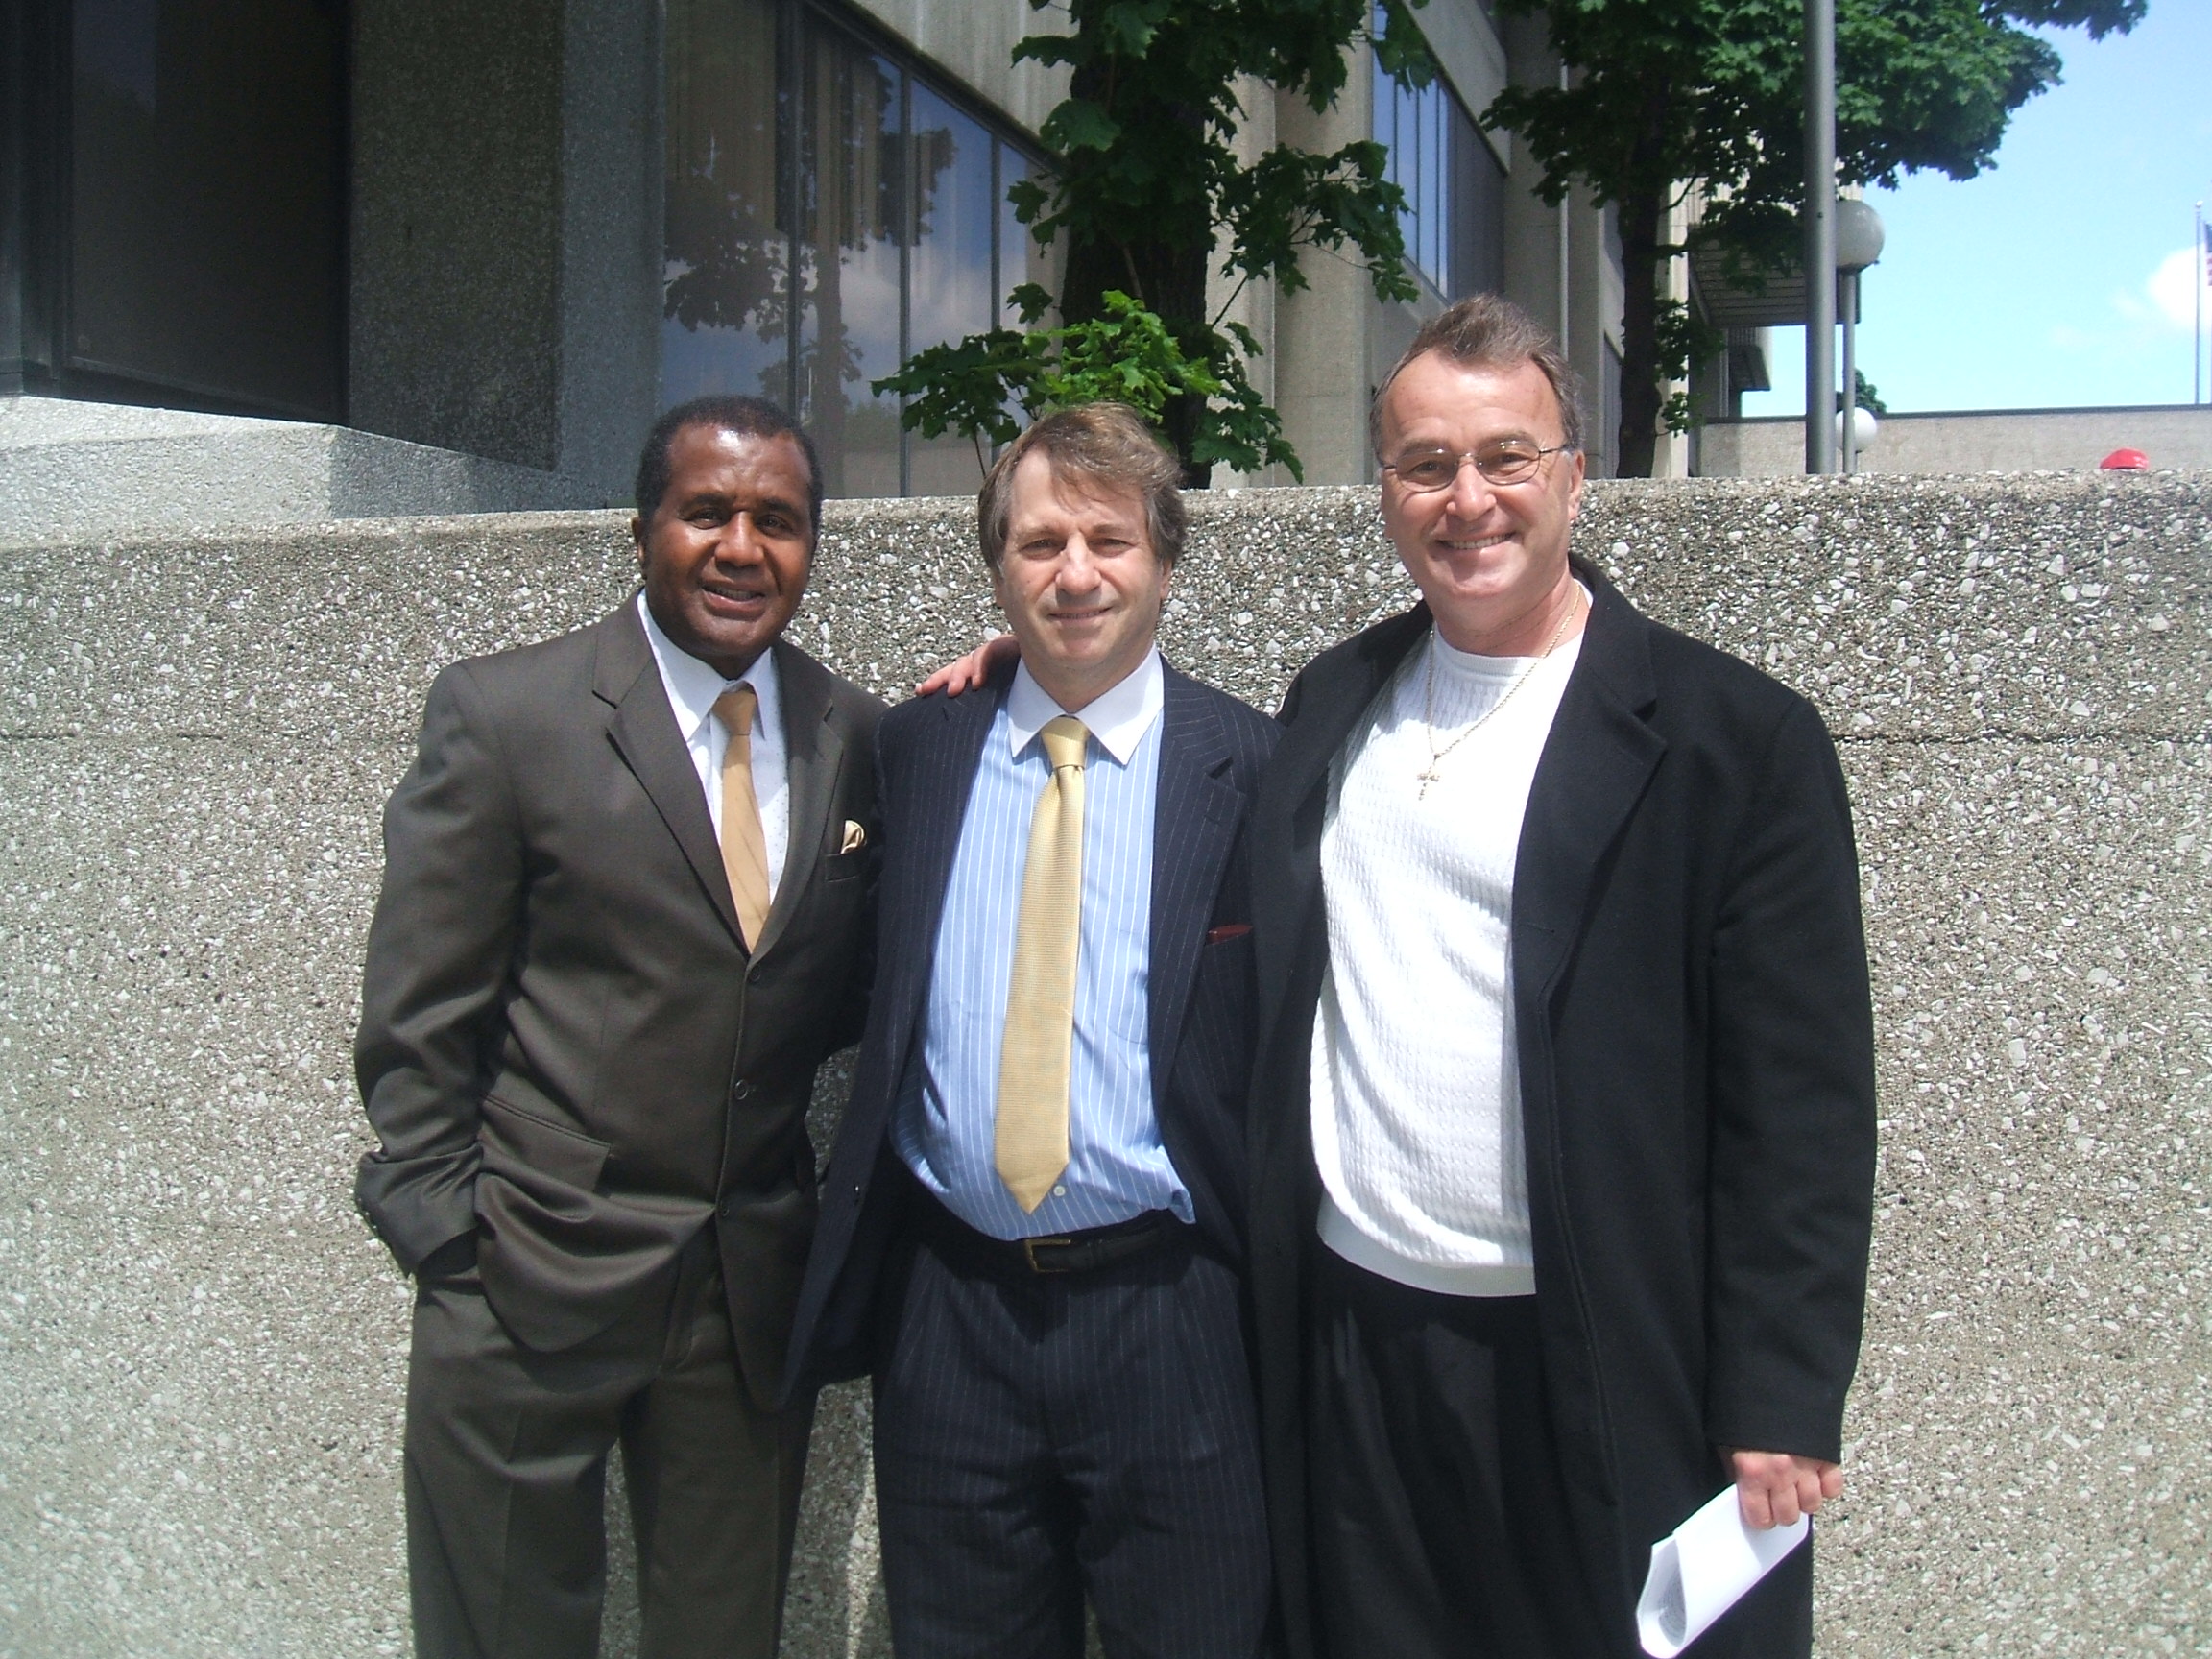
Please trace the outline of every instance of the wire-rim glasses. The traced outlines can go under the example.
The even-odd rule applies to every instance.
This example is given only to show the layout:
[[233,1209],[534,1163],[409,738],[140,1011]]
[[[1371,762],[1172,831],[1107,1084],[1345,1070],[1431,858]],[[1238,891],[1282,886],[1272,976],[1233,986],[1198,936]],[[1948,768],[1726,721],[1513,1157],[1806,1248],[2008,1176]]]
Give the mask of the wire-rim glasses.
[[1462,467],[1471,462],[1486,483],[1495,486],[1512,486],[1536,477],[1546,457],[1567,450],[1568,445],[1542,446],[1528,440],[1503,439],[1460,453],[1439,447],[1411,449],[1381,469],[1395,475],[1404,491],[1418,494],[1432,493],[1453,486]]

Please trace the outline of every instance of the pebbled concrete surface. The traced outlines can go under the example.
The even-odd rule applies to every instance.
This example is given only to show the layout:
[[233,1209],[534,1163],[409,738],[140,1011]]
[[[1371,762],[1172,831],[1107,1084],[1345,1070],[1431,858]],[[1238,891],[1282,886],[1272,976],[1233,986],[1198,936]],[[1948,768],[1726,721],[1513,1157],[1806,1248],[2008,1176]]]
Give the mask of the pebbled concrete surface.
[[[397,1457],[407,1293],[349,1209],[349,1169],[368,1140],[346,1069],[381,797],[407,759],[421,689],[444,661],[586,621],[628,589],[625,517],[608,514],[346,522],[195,540],[0,547],[0,1655],[377,1655],[407,1651]],[[2212,854],[2212,475],[1619,484],[1594,487],[1578,542],[1652,613],[1764,663],[1813,696],[1840,738],[1859,816],[1882,1041],[1882,1207],[1865,1353],[1850,1423],[1852,1488],[1820,1539],[1822,1655],[2212,1653],[2212,1563],[2195,1475],[2212,1405],[2212,925],[2203,895]],[[1364,490],[1207,494],[1166,633],[1176,661],[1266,706],[1311,651],[1406,602]],[[854,678],[890,693],[990,627],[968,513],[958,503],[838,503],[795,637]],[[785,1652],[808,1656],[886,1652],[873,1565],[863,1393],[824,1401]],[[618,1536],[607,1651],[636,1650]],[[826,1134],[842,1084],[827,1073],[817,1111]]]

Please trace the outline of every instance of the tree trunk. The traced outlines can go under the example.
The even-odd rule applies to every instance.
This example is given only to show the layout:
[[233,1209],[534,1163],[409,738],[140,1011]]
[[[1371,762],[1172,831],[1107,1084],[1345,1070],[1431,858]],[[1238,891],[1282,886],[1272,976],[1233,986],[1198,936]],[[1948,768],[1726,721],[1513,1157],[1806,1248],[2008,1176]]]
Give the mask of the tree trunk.
[[[1059,308],[1064,325],[1073,325],[1104,316],[1104,294],[1118,289],[1159,316],[1188,355],[1200,355],[1207,316],[1206,286],[1212,229],[1202,217],[1192,226],[1155,225],[1144,228],[1150,234],[1099,240],[1069,234]],[[1187,397],[1171,399],[1164,412],[1165,434],[1183,463],[1186,488],[1203,488],[1210,480],[1210,467],[1193,465],[1191,452],[1204,399]],[[1077,68],[1070,90],[1073,96],[1104,100],[1106,89],[1102,68],[1088,64]],[[1189,119],[1188,115],[1168,109],[1130,109],[1124,97],[1112,111],[1120,122]]]
[[1616,477],[1650,477],[1663,401],[1659,373],[1657,329],[1661,261],[1658,250],[1666,202],[1657,190],[1632,192],[1620,200],[1617,220],[1623,258],[1623,305],[1622,334],[1621,412],[1616,452]]
[[[1127,293],[1159,316],[1189,356],[1200,355],[1203,349],[1207,252],[1203,245],[1188,250],[1155,240],[1105,242],[1086,241],[1070,236],[1060,306],[1063,322],[1071,325],[1104,316],[1104,294],[1116,290]],[[1210,466],[1195,465],[1190,457],[1204,400],[1192,395],[1170,399],[1164,412],[1165,435],[1183,463],[1186,488],[1203,488],[1210,482]]]

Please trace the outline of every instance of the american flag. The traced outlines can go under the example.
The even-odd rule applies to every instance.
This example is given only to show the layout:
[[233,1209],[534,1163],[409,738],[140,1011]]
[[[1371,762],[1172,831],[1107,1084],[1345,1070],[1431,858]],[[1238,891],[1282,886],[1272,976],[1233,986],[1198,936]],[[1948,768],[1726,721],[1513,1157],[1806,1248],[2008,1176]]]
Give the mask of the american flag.
[[2205,222],[2202,227],[2204,241],[2205,270],[2205,278],[2207,285],[2212,285],[2212,222]]

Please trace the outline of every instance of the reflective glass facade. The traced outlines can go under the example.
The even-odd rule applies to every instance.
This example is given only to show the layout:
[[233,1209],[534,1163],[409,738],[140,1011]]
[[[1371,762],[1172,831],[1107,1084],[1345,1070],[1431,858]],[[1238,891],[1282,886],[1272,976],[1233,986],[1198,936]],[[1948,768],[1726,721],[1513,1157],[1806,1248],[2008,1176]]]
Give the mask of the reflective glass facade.
[[6,17],[8,164],[0,180],[0,372],[14,388],[329,420],[344,415],[346,264],[345,16],[340,5],[282,0],[26,0]]
[[929,441],[900,431],[898,399],[869,390],[917,350],[1009,321],[1003,295],[1023,280],[1049,280],[1031,241],[1004,203],[1006,189],[1032,166],[1028,157],[902,58],[828,14],[790,0],[668,0],[666,55],[668,135],[661,380],[662,405],[723,390],[767,397],[796,412],[819,443],[832,496],[972,493],[981,481],[976,449],[965,440]]
[[1451,300],[1501,288],[1503,279],[1504,173],[1464,106],[1440,75],[1419,89],[1401,86],[1378,65],[1374,70],[1374,135],[1388,153],[1386,177],[1405,191],[1408,204],[1400,220],[1408,260],[1440,298]]

